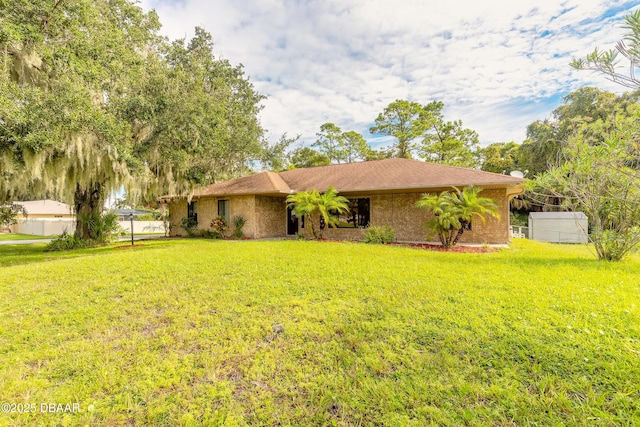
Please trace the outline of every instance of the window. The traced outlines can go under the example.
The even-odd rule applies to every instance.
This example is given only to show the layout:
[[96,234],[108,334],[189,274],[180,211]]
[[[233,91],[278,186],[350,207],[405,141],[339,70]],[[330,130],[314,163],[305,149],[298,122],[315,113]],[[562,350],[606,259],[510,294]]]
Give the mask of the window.
[[230,219],[229,202],[229,200],[218,200],[218,216],[220,216],[224,217],[228,224]]
[[[369,226],[370,222],[370,198],[358,198],[356,199],[348,199],[348,205],[349,209],[346,213],[338,215],[338,222],[336,226],[338,228],[364,228]],[[321,228],[324,228],[324,221],[321,220]],[[333,212],[334,216],[337,213]]]
[[197,225],[197,201],[193,201],[188,203],[188,210],[187,217],[193,220]]

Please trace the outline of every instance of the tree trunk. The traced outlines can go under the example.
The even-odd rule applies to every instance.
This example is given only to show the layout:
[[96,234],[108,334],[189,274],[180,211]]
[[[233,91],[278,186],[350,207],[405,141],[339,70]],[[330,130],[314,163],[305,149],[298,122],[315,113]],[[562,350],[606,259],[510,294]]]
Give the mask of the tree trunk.
[[84,240],[92,240],[96,239],[96,231],[90,227],[90,221],[100,216],[104,207],[104,189],[102,183],[92,183],[86,186],[77,185],[74,195],[74,208],[76,216],[76,222],[75,237]]

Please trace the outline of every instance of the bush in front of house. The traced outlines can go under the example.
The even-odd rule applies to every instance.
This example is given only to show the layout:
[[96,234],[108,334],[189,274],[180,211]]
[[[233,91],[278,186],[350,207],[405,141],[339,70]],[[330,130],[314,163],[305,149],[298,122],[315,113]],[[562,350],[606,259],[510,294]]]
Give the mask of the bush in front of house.
[[197,221],[195,218],[189,217],[185,217],[181,219],[180,227],[184,229],[187,234],[188,237],[196,237],[199,235],[197,227]]
[[365,243],[386,244],[390,243],[395,241],[395,232],[392,227],[386,225],[382,226],[371,226],[363,230],[363,239]]
[[215,238],[221,238],[224,236],[224,232],[228,229],[228,225],[225,217],[221,216],[217,216],[212,220],[210,225]]
[[241,215],[237,215],[233,217],[234,227],[233,237],[236,239],[242,239],[244,236],[242,229],[246,223],[247,219]]

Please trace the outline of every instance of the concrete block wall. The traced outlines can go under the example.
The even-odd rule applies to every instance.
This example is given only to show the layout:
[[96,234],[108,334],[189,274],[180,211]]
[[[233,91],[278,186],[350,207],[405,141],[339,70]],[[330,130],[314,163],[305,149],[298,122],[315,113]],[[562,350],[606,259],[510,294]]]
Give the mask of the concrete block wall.
[[[370,225],[375,226],[389,225],[394,229],[397,241],[437,241],[437,236],[427,239],[428,232],[423,226],[430,218],[426,211],[416,207],[416,202],[422,197],[423,193],[400,193],[368,196],[371,200]],[[459,243],[490,244],[506,244],[509,240],[509,205],[505,189],[497,190],[484,190],[479,196],[492,198],[498,206],[501,219],[497,219],[486,216],[486,224],[482,224],[482,220],[476,219],[472,222],[472,231],[465,231],[461,238]],[[323,237],[333,239],[362,240],[362,229],[343,228],[335,229],[331,228],[324,231]]]
[[286,237],[287,218],[286,215],[286,199],[283,197],[274,197],[256,196],[256,207],[255,211],[256,219],[255,238]]
[[[238,196],[218,198],[211,198],[193,199],[197,201],[198,229],[212,230],[210,226],[212,219],[218,216],[218,200],[229,200],[229,227],[225,235],[230,236],[234,230],[233,223],[233,217],[237,215],[242,215],[248,220],[243,228],[243,232],[245,236],[253,238],[255,234],[256,227],[255,206],[255,196],[250,195],[248,196]],[[186,217],[188,212],[186,200],[180,200],[169,203],[169,208],[172,226],[171,231],[171,236],[185,236],[186,234],[180,225],[182,219]]]
[[[364,196],[371,199],[370,225],[389,225],[395,230],[397,241],[437,241],[437,236],[427,240],[427,231],[423,228],[429,217],[425,211],[416,207],[416,202],[421,198],[423,193],[400,193]],[[282,197],[251,196],[224,197],[230,201],[230,225],[227,236],[233,232],[232,218],[236,215],[242,215],[248,220],[243,230],[246,237],[253,238],[286,237],[286,199]],[[477,219],[472,222],[472,231],[465,231],[459,243],[492,244],[505,244],[509,242],[509,201],[505,189],[483,190],[479,196],[492,198],[499,207],[500,219],[486,216],[486,225]],[[203,198],[198,201],[198,228],[210,229],[211,220],[217,216],[218,198]],[[169,203],[172,227],[171,236],[185,236],[184,230],[180,227],[180,222],[187,214],[187,202],[183,200]],[[334,239],[362,240],[362,229],[341,228],[339,229],[325,229],[324,238]],[[301,227],[302,221],[299,221],[299,234],[306,235],[306,230]]]

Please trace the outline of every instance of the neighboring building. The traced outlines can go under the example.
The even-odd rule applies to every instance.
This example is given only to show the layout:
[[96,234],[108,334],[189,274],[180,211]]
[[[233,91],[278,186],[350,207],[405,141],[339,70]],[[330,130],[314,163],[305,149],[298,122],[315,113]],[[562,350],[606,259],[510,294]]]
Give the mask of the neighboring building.
[[530,212],[528,222],[529,238],[533,240],[555,243],[588,243],[588,217],[582,212]]
[[114,209],[114,212],[118,215],[119,221],[125,221],[129,220],[132,213],[135,221],[140,216],[148,215],[152,213],[147,210],[135,209],[121,208],[123,209]]
[[72,206],[65,203],[46,199],[48,200],[20,201],[14,203],[20,205],[26,208],[29,218],[37,219],[46,218],[58,218],[75,219]]
[[67,204],[52,200],[36,200],[32,201],[19,201],[14,203],[24,206],[28,215],[26,219],[20,214],[18,217],[18,223],[11,227],[11,231],[15,233],[38,235],[58,235],[64,232],[73,233],[75,229],[75,217],[72,207]]
[[191,217],[197,220],[198,228],[208,229],[213,218],[221,214],[230,220],[236,215],[243,215],[248,220],[242,231],[250,238],[285,237],[304,232],[304,221],[294,217],[286,205],[286,197],[297,192],[312,190],[325,191],[332,185],[344,196],[350,200],[351,212],[340,217],[341,227],[325,229],[324,238],[361,240],[362,228],[372,225],[388,225],[394,228],[398,241],[426,241],[424,224],[429,218],[424,210],[414,207],[422,195],[474,185],[483,189],[480,196],[492,198],[498,206],[501,219],[487,218],[486,224],[473,220],[472,229],[462,236],[461,243],[506,244],[509,240],[509,200],[523,191],[524,179],[498,174],[407,159],[386,159],[375,161],[333,165],[289,170],[280,173],[266,172],[215,184],[196,190],[189,203],[184,196],[165,196],[160,199],[169,205],[171,220],[171,235],[177,236],[186,234],[180,225],[183,218]]

